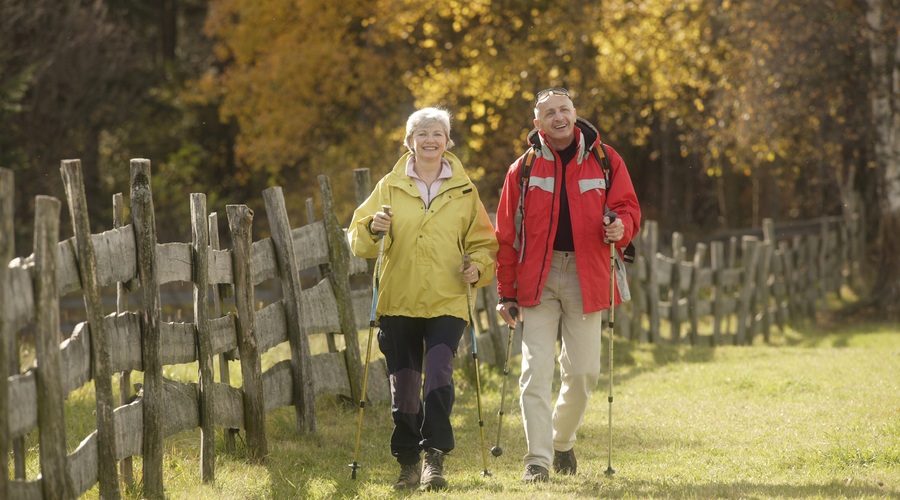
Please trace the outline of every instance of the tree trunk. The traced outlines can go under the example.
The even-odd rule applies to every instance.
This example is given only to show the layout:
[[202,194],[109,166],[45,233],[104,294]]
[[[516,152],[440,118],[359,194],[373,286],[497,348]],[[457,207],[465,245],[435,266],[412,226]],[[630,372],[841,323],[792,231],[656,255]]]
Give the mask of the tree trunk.
[[879,199],[880,215],[880,250],[878,278],[872,291],[875,302],[886,317],[893,320],[900,320],[900,261],[896,257],[900,252],[900,34],[897,29],[896,21],[898,13],[894,3],[881,0],[868,0],[867,20],[870,28],[870,51],[873,75],[872,110],[876,133],[875,148],[875,159],[880,179]]

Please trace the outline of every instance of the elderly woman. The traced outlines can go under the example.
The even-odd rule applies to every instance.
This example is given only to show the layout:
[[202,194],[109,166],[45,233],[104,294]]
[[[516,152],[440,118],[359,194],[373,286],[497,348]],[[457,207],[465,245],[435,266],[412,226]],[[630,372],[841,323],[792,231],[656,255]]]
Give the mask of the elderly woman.
[[[394,489],[415,488],[421,482],[422,489],[441,489],[447,484],[442,472],[444,456],[455,447],[450,418],[454,402],[453,361],[468,318],[467,286],[481,287],[493,282],[498,244],[490,219],[459,159],[446,150],[452,146],[449,112],[436,108],[423,108],[408,117],[404,144],[410,150],[398,160],[390,173],[380,180],[367,200],[355,210],[349,230],[352,251],[357,256],[369,258],[377,257],[380,233],[385,237],[376,311],[379,321],[378,344],[385,357],[390,375],[394,428],[390,443],[391,453],[398,461],[401,471]],[[472,264],[463,267],[464,254],[470,256]],[[424,403],[421,398],[424,361]],[[421,468],[421,453],[425,451],[425,466]]]

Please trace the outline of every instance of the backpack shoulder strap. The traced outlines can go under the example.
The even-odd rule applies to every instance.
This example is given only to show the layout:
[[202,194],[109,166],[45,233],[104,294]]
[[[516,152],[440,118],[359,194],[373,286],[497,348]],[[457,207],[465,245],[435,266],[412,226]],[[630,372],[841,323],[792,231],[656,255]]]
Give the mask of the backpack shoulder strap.
[[611,184],[611,169],[609,157],[605,143],[600,142],[598,148],[592,148],[591,150],[597,161],[600,165],[604,173],[604,176],[607,182],[607,191]]
[[530,177],[530,172],[535,160],[536,155],[533,147],[530,147],[526,153],[523,159],[523,164],[520,170],[520,177],[519,181],[520,187],[523,191],[527,187],[528,181]]
[[[598,148],[594,148],[591,150],[603,171],[606,182],[606,191],[609,192],[612,180],[610,160],[606,145],[600,141]],[[622,258],[627,263],[632,263],[634,262],[636,250],[632,242],[630,242],[623,252]]]

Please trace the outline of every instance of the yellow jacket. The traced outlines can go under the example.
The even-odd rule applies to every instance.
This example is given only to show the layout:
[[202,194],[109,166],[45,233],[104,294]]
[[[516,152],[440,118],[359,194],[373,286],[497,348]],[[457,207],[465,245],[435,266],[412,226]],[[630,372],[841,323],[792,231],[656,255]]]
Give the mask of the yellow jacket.
[[378,252],[378,237],[369,232],[368,224],[383,205],[389,205],[393,214],[389,233],[385,236],[376,315],[401,316],[428,318],[449,315],[469,321],[466,285],[459,270],[465,254],[470,254],[472,263],[481,273],[476,288],[491,284],[495,275],[495,261],[498,245],[494,229],[474,185],[467,176],[459,159],[447,151],[443,156],[451,165],[452,177],[444,181],[428,210],[412,178],[406,175],[406,165],[411,153],[403,155],[388,174],[378,182],[370,196],[354,213],[348,232],[352,252],[358,257],[375,258]]

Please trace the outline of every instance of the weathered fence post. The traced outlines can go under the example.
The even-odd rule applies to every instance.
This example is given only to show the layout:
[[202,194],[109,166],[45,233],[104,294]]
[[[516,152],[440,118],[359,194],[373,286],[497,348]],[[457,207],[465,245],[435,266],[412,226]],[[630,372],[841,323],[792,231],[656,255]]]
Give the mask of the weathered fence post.
[[143,440],[142,453],[143,495],[149,498],[164,498],[164,490],[162,473],[164,436],[162,427],[163,409],[163,385],[160,352],[160,299],[157,260],[157,243],[155,219],[150,178],[150,161],[146,159],[132,159],[130,164],[131,186],[131,211],[135,234],[139,276],[141,285],[142,305],[141,337],[143,372]]
[[724,304],[725,296],[724,277],[726,266],[725,260],[724,243],[720,241],[714,241],[711,243],[710,258],[710,262],[712,270],[714,287],[713,296],[713,321],[712,342],[714,346],[722,345],[722,323],[724,316]]
[[345,340],[345,356],[350,380],[351,398],[355,401],[362,401],[365,396],[361,394],[362,390],[363,364],[359,345],[358,332],[354,315],[352,296],[349,283],[350,251],[346,236],[343,229],[338,222],[334,209],[334,201],[329,178],[323,175],[318,176],[323,209],[323,217],[329,250],[329,261],[331,265],[329,277],[336,298],[340,320],[341,330]]
[[745,236],[742,240],[742,279],[737,332],[735,343],[739,345],[750,343],[752,339],[753,324],[755,320],[754,307],[756,291],[755,292],[757,269],[760,252],[760,246],[757,239],[752,236]]
[[233,277],[235,292],[235,303],[238,315],[236,322],[237,337],[243,381],[243,410],[248,449],[250,458],[258,462],[265,462],[268,453],[267,446],[264,398],[259,347],[256,330],[256,323],[254,307],[254,289],[252,269],[252,231],[253,211],[244,205],[227,205],[226,209],[233,243]]
[[0,168],[0,458],[0,495],[9,499],[9,442],[9,390],[8,378],[10,374],[10,358],[13,333],[9,324],[7,309],[8,301],[6,295],[9,288],[7,281],[7,268],[14,255],[14,226],[13,222],[14,174],[10,169]]
[[[113,197],[112,201],[113,205],[113,228],[119,228],[125,225],[124,200],[122,193],[116,193]],[[119,461],[119,465],[120,481],[124,486],[129,487],[133,485],[133,458],[129,456]],[[125,405],[129,398],[131,393],[130,371],[125,370],[120,373],[119,384],[119,406]],[[117,282],[116,287],[117,292],[116,299],[116,310],[117,314],[123,314],[127,309],[127,298],[128,288],[124,282]]]
[[57,246],[59,239],[59,220],[61,203],[57,199],[46,196],[37,196],[35,202],[35,225],[34,242],[35,264],[34,286],[36,318],[35,346],[38,365],[37,387],[40,465],[43,497],[50,499],[66,499],[75,498],[74,489],[67,470],[64,403],[59,344],[59,300],[57,286]]
[[703,279],[704,276],[708,276],[708,271],[704,271],[703,267],[703,263],[708,246],[704,243],[696,243],[694,254],[691,264],[692,269],[690,282],[689,297],[690,335],[690,341],[691,345],[697,345],[700,338],[699,329],[699,322],[701,310],[700,303],[700,290],[701,286],[707,284]]
[[95,252],[91,239],[90,222],[80,160],[62,160],[61,170],[76,243],[78,265],[91,340],[92,376],[95,388],[98,441],[99,483],[100,497],[108,499],[115,499],[120,497],[117,469],[114,411],[116,406],[113,399],[110,348],[104,326],[103,313]]
[[770,306],[772,296],[771,291],[771,284],[772,271],[775,248],[775,230],[773,218],[765,218],[763,221],[763,239],[757,284],[757,298],[760,306],[761,322],[760,326],[766,342],[770,341],[771,328],[775,321]]
[[[208,220],[208,231],[210,242],[210,251],[219,250],[220,247],[217,212],[209,213]],[[219,354],[220,382],[230,386],[230,374],[228,362],[228,353]],[[222,317],[222,296],[221,289],[222,285],[216,285],[213,289],[213,294],[212,298],[213,306],[213,312],[216,319]],[[225,448],[227,452],[232,452],[235,448],[235,436],[237,433],[237,429],[225,429],[224,434]]]
[[[316,221],[316,217],[313,198],[309,197],[305,201],[307,224],[314,224]],[[335,332],[324,332],[329,353],[336,353],[338,350],[335,339]],[[327,268],[328,264],[319,264],[315,270],[315,274],[317,282],[321,281],[324,276],[323,271]]]
[[658,224],[654,221],[646,221],[643,243],[647,250],[647,279],[646,283],[647,289],[647,298],[649,318],[649,332],[650,341],[654,343],[661,343],[660,326],[660,312],[659,307],[660,293],[657,272],[658,256],[657,258],[658,246]]
[[682,338],[682,323],[685,319],[681,312],[682,292],[682,278],[683,274],[682,263],[684,260],[683,235],[677,231],[672,233],[671,239],[673,263],[671,271],[669,299],[670,305],[670,316],[669,314],[671,342],[676,344],[681,342]]
[[266,189],[263,193],[271,233],[278,265],[282,290],[282,301],[287,317],[287,332],[291,353],[292,397],[295,413],[297,431],[305,433],[314,433],[317,429],[315,392],[312,379],[311,356],[308,334],[302,326],[301,295],[301,287],[293,240],[282,188],[278,186]]
[[199,393],[200,405],[199,414],[201,433],[201,481],[205,483],[213,482],[215,476],[215,423],[213,411],[214,407],[214,369],[209,317],[209,230],[207,222],[206,196],[201,193],[191,193],[190,200],[192,234],[193,306],[198,349]]

